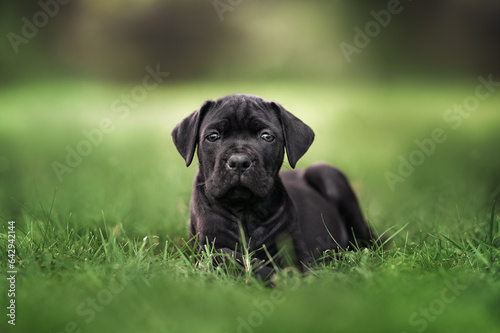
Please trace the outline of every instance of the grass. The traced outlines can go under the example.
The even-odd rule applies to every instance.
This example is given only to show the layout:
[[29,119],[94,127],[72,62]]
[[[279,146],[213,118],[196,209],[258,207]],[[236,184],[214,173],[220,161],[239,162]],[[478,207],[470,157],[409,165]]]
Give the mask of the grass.
[[[76,82],[9,86],[1,92],[0,147],[0,246],[2,309],[8,306],[7,264],[8,221],[16,220],[16,326],[7,325],[6,314],[0,323],[1,332],[225,332],[344,332],[444,332],[496,332],[499,326],[500,288],[500,242],[498,204],[500,189],[498,145],[499,93],[481,103],[480,108],[455,131],[441,118],[445,110],[474,92],[475,82],[443,88],[436,84],[352,85],[282,83],[264,84],[234,83],[169,85],[151,92],[124,120],[111,111],[111,103],[133,87]],[[176,123],[207,99],[234,92],[251,92],[281,103],[315,129],[316,141],[297,167],[302,167],[321,160],[338,166],[346,172],[357,192],[365,215],[377,231],[395,235],[390,248],[344,253],[328,263],[321,263],[305,278],[290,269],[278,273],[275,288],[267,288],[248,273],[236,274],[234,262],[218,268],[211,266],[212,248],[197,256],[182,241],[187,236],[188,206],[196,164],[187,169],[172,145],[169,132]],[[416,149],[415,140],[424,140],[436,127],[443,128],[450,137],[392,192],[384,176],[385,171],[397,172],[399,155],[406,157]],[[105,117],[113,120],[115,128],[59,182],[50,163],[65,160],[67,146],[75,148],[85,137],[82,131],[93,131]]]

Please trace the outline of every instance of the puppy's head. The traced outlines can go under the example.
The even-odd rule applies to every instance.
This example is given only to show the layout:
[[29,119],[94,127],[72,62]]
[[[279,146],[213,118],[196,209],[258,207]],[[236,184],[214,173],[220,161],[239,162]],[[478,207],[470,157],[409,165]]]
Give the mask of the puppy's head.
[[246,202],[265,198],[271,190],[283,161],[285,146],[290,165],[294,167],[299,159],[308,149],[314,138],[314,133],[309,127],[278,104],[273,102],[267,102],[256,96],[248,95],[230,95],[214,101],[207,101],[198,109],[176,126],[172,132],[173,142],[189,167],[191,163],[196,149],[198,145],[199,172],[204,182],[205,194],[215,200],[225,200],[231,202]]

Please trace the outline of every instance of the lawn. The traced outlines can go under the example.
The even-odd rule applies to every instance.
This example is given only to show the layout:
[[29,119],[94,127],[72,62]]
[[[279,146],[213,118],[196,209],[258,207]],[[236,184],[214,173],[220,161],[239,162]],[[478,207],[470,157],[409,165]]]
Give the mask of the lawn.
[[[131,101],[135,86],[74,81],[57,81],[3,86],[0,95],[0,236],[2,332],[299,332],[498,332],[500,325],[500,153],[500,92],[496,91],[476,105],[469,115],[446,113],[455,104],[470,102],[480,81],[445,83],[418,82],[338,84],[324,82],[216,83],[165,84]],[[292,270],[281,271],[271,289],[248,274],[237,276],[209,266],[210,250],[196,263],[190,249],[182,244],[186,237],[192,181],[197,165],[187,167],[170,140],[170,130],[205,100],[239,92],[252,93],[281,103],[315,130],[317,140],[298,164],[298,169],[319,161],[331,163],[345,171],[357,193],[366,218],[377,231],[394,237],[388,248],[348,252],[326,265],[321,263],[304,278]],[[11,287],[8,263],[9,229],[15,231],[15,297],[7,294]],[[8,323],[7,308],[15,299],[15,326]]]

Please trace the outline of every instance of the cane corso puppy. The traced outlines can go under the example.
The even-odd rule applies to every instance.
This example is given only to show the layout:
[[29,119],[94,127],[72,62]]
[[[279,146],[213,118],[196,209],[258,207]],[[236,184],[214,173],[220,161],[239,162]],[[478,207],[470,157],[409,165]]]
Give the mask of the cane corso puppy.
[[273,257],[274,265],[281,266],[278,244],[283,237],[291,239],[297,264],[302,269],[328,249],[337,251],[347,249],[351,244],[368,245],[372,241],[370,229],[365,222],[356,198],[345,176],[334,167],[324,164],[314,165],[306,169],[280,172],[285,150],[290,165],[293,169],[297,162],[307,151],[315,138],[312,129],[276,102],[269,102],[252,95],[239,94],[226,96],[215,101],[209,100],[174,128],[172,135],[175,146],[185,160],[187,167],[191,164],[197,147],[199,169],[195,179],[190,208],[189,238],[196,236],[200,248],[207,244],[214,246],[217,251],[235,256],[238,261],[242,260],[242,242],[247,242],[248,252],[254,252],[253,259],[268,264],[259,266],[257,274],[264,278],[273,272],[269,258]]

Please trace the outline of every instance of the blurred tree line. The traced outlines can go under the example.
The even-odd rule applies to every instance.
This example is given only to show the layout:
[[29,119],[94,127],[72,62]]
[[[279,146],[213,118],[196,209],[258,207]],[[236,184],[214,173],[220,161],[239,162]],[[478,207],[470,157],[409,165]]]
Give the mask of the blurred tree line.
[[[0,57],[0,75],[3,82],[40,76],[78,76],[125,80],[136,80],[142,77],[146,66],[159,64],[162,69],[171,73],[170,80],[213,79],[256,79],[297,78],[325,79],[368,74],[383,78],[414,73],[500,73],[500,2],[489,0],[462,1],[446,0],[378,0],[338,1],[316,0],[309,1],[289,0],[109,0],[100,2],[87,0],[25,0],[21,2],[2,1],[0,6],[0,30],[3,36]],[[365,33],[369,22],[373,22],[369,44],[353,54],[349,64],[339,45],[344,42],[355,46],[356,27]],[[386,26],[379,22],[377,31],[375,17],[396,4],[400,10],[398,14],[393,14]]]
[[[450,71],[471,74],[500,73],[500,0],[400,0],[403,9],[383,32],[374,44],[373,63],[386,70],[397,64],[397,68],[405,70],[449,73]],[[373,20],[370,11],[386,8],[391,1],[385,0],[346,1],[347,11],[350,15],[351,24]]]

